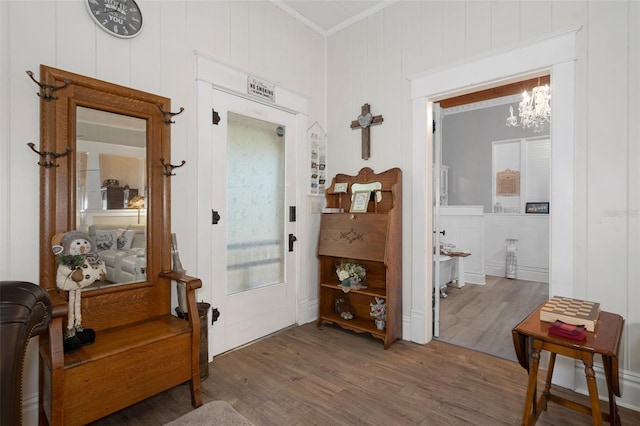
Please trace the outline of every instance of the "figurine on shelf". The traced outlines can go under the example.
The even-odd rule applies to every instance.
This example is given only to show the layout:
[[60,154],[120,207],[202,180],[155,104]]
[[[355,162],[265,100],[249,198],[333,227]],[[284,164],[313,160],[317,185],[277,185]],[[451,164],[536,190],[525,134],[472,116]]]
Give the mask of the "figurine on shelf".
[[339,315],[342,319],[346,320],[350,320],[354,318],[354,313],[353,315],[352,309],[347,300],[343,298],[337,298],[335,301],[335,313]]
[[376,304],[370,302],[370,309],[371,307],[370,316],[374,316],[376,326],[378,330],[384,330],[386,325],[386,305],[385,300],[381,298],[375,297]]

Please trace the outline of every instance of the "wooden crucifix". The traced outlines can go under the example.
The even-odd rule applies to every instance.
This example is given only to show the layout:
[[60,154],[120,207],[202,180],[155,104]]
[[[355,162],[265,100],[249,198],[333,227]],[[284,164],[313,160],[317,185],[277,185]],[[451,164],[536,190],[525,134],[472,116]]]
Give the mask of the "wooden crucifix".
[[373,116],[370,110],[370,105],[366,103],[361,108],[361,115],[358,116],[356,120],[352,121],[350,127],[353,129],[361,128],[362,132],[361,137],[361,146],[362,152],[361,156],[363,160],[368,160],[370,156],[370,126],[380,124],[384,121],[382,115]]

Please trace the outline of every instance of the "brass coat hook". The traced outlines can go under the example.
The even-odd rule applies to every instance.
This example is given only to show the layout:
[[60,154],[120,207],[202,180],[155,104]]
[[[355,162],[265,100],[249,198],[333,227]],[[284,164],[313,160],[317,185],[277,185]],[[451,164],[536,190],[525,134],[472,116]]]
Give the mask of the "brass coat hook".
[[161,105],[162,104],[157,104],[157,106],[160,111],[163,115],[164,116],[163,121],[166,124],[171,124],[176,123],[170,119],[173,118],[171,117],[181,114],[184,110],[183,106],[182,108],[181,106],[179,111],[174,113],[175,112],[166,111],[162,110]]
[[160,160],[165,170],[164,175],[168,177],[173,176],[175,176],[175,173],[173,173],[173,169],[181,167],[185,165],[186,161],[184,160],[183,159],[180,165],[174,165],[169,163],[165,163],[164,157],[160,159]]
[[28,70],[26,72],[35,83],[40,87],[40,91],[37,95],[48,101],[57,99],[54,95],[53,97],[54,92],[67,86],[70,84],[70,80],[64,80],[63,85],[59,86],[48,85],[39,82],[35,79],[32,71]]
[[66,148],[65,152],[61,153],[50,152],[46,151],[41,152],[35,149],[35,143],[26,143],[31,149],[33,151],[40,156],[43,160],[39,161],[37,164],[46,168],[59,167],[59,164],[56,164],[55,160],[59,157],[68,155],[72,150],[71,146]]

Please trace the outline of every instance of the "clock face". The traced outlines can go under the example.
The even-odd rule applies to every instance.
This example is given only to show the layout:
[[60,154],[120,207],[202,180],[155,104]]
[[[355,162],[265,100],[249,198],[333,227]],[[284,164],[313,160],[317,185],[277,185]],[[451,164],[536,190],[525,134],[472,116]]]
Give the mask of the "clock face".
[[90,14],[96,22],[102,29],[115,36],[123,38],[133,38],[141,32],[143,24],[142,14],[138,6],[134,0],[87,0],[87,4]]

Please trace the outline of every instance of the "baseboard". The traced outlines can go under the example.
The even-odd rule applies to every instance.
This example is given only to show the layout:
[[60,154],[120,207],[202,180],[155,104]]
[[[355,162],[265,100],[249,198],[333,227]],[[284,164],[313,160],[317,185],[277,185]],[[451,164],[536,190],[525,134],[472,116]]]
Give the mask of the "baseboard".
[[[518,266],[516,273],[517,279],[536,282],[549,283],[549,270],[544,268],[524,267]],[[505,277],[505,264],[497,264],[485,263],[485,274],[500,277]]]
[[38,419],[39,408],[38,405],[39,402],[38,393],[34,393],[27,395],[23,395],[22,409],[23,413],[23,420],[22,424],[27,425],[35,425],[39,424]]
[[465,283],[480,285],[485,285],[486,283],[486,275],[484,274],[466,271],[465,272]]
[[[622,393],[622,397],[616,397],[617,404],[621,407],[640,412],[640,375],[636,373],[624,370],[620,370],[620,384]],[[599,396],[601,400],[608,401],[607,386],[605,380],[605,375],[602,366],[596,364],[594,367]],[[588,395],[584,370],[584,365],[580,362],[576,362],[574,372],[576,379],[576,387],[575,391],[584,395]]]
[[319,308],[318,304],[319,302],[317,298],[312,300],[306,299],[307,298],[298,300],[298,316],[297,323],[300,325],[315,321],[317,320],[318,316]]
[[[427,333],[425,321],[425,314],[424,312],[412,309],[410,316],[405,319],[403,315],[403,339],[411,341],[420,344],[426,344],[427,342],[428,334],[430,339],[431,332]],[[429,311],[430,316],[433,311]]]

